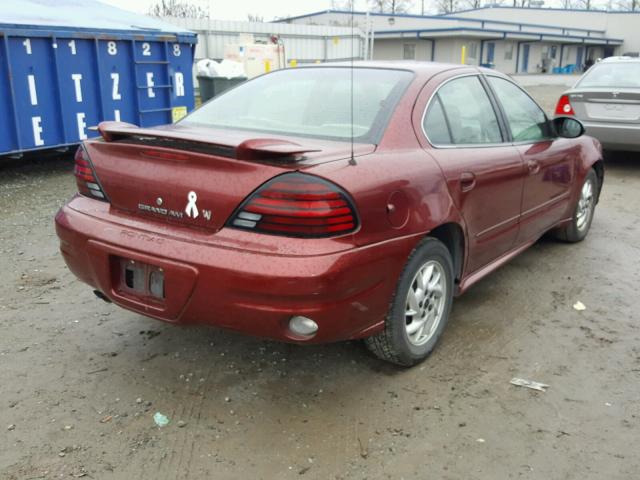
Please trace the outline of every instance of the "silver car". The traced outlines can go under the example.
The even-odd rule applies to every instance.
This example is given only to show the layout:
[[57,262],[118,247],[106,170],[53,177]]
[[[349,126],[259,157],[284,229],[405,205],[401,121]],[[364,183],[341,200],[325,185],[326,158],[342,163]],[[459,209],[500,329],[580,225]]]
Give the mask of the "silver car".
[[624,57],[609,57],[596,64],[587,71],[572,88],[562,94],[555,111],[556,116],[573,115],[583,123],[586,129],[586,133],[600,140],[605,150],[616,151],[614,150],[640,151],[640,58]]

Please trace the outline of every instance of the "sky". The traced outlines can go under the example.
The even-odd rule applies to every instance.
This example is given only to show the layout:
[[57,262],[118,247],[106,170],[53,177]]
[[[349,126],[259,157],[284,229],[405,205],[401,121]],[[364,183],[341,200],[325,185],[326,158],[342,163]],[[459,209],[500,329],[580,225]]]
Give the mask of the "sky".
[[[205,9],[209,9],[211,18],[223,20],[247,20],[247,14],[263,16],[265,21],[272,20],[275,16],[284,17],[324,10],[331,8],[331,0],[211,0],[186,0],[191,4],[199,6]],[[125,9],[141,13],[147,13],[151,5],[155,4],[157,0],[99,0],[100,1]],[[356,8],[365,7],[365,1],[356,2]]]
[[[266,22],[272,20],[275,17],[287,17],[324,10],[331,8],[331,0],[185,0],[190,3],[209,10],[211,18],[223,20],[247,20],[247,14],[262,16]],[[140,13],[148,13],[150,6],[155,4],[157,0],[100,0],[106,3],[128,10]],[[425,0],[425,13],[433,14],[437,13],[435,9],[435,0]],[[410,13],[420,14],[421,0],[413,0],[413,6]],[[366,7],[366,0],[355,0],[355,9],[364,11]],[[561,0],[546,0],[545,6],[556,7],[561,6]],[[606,6],[606,0],[596,0],[594,4]],[[509,0],[504,0],[505,6],[513,3]]]

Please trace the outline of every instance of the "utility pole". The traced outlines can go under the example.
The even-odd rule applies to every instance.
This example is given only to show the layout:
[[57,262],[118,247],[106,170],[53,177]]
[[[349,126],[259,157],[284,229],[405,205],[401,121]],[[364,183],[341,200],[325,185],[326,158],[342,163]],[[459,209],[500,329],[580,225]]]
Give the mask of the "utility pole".
[[421,14],[423,17],[425,13],[424,6],[424,0],[421,0]]

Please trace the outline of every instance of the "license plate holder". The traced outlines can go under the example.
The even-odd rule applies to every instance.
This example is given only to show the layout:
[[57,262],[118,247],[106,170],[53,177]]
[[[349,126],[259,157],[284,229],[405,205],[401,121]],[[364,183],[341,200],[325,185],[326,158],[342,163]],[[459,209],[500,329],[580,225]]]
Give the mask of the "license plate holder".
[[165,285],[164,270],[159,267],[135,260],[123,258],[119,258],[120,269],[120,274],[119,289],[124,293],[141,297],[149,298],[158,301],[163,301],[165,298]]

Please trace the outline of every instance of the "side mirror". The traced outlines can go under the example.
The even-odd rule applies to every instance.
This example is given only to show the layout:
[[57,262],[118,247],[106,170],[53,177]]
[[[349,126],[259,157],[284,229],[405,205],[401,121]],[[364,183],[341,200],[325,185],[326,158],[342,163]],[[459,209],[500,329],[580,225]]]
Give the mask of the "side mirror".
[[573,117],[569,117],[561,116],[562,117],[557,117],[552,120],[553,126],[558,136],[566,138],[575,138],[579,137],[585,133],[585,128],[581,122]]

